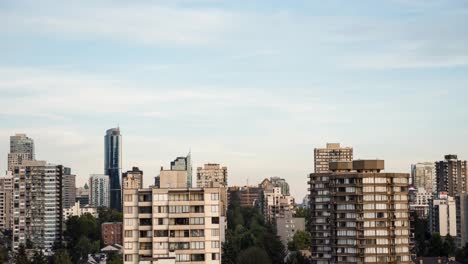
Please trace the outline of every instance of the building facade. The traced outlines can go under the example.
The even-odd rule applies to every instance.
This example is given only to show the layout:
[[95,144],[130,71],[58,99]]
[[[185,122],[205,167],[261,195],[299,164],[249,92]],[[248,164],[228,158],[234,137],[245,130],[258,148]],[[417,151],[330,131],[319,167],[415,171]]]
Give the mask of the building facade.
[[206,164],[202,167],[197,167],[197,187],[227,187],[228,176],[227,167],[223,166],[222,168],[219,164],[212,164],[208,163],[210,164]]
[[349,147],[341,147],[339,143],[327,143],[326,148],[314,148],[314,169],[315,173],[325,173],[329,171],[329,163],[335,161],[353,161],[353,148]]
[[238,199],[239,205],[242,207],[256,207],[262,210],[263,206],[263,189],[259,187],[248,186],[240,187],[235,186],[228,188],[228,206],[236,199]]
[[14,171],[14,166],[22,164],[23,160],[35,160],[35,154],[34,143],[33,139],[29,138],[24,134],[17,134],[10,137],[10,152],[8,155],[8,171]]
[[103,242],[104,246],[119,244],[117,245],[122,245],[123,243],[123,235],[122,233],[123,227],[121,222],[107,222],[101,224],[101,239]]
[[109,207],[110,203],[110,183],[109,176],[105,175],[96,174],[92,174],[89,179],[89,204],[96,207]]
[[191,153],[187,153],[189,154],[185,157],[178,157],[173,161],[171,162],[170,166],[171,170],[178,171],[187,171],[187,180],[186,178],[187,183],[187,187],[192,187],[192,168],[191,157]]
[[62,175],[63,167],[59,165],[48,164],[44,161],[23,161],[21,165],[15,165],[13,175],[14,184],[13,193],[12,223],[13,237],[13,248],[16,250],[21,243],[25,245],[28,241],[32,243],[35,248],[41,248],[47,250],[52,250],[54,243],[62,241],[62,226],[63,222],[62,215]]
[[427,219],[429,212],[429,208],[431,199],[433,198],[433,193],[431,192],[427,192],[426,188],[420,187],[417,189],[410,189],[410,200],[409,204],[410,208],[410,211],[414,211],[418,216],[421,219]]
[[456,207],[456,203],[454,197],[449,196],[445,193],[440,193],[438,198],[432,200],[429,209],[429,213],[430,215],[429,220],[429,224],[430,232],[433,233],[437,232],[444,237],[448,235],[455,237],[457,236],[457,224]]
[[458,160],[457,155],[446,155],[444,160],[436,162],[436,173],[437,189],[437,193],[442,193],[446,192],[448,195],[453,197],[460,194],[468,192],[467,165],[467,161]]
[[458,248],[462,248],[466,246],[468,242],[468,194],[462,194],[455,197],[456,205],[456,216],[457,232],[456,243]]
[[7,230],[11,229],[11,208],[12,204],[13,186],[13,177],[11,173],[12,172],[8,172],[6,176],[0,177],[0,230]]
[[383,173],[384,161],[380,160],[358,160],[351,162],[330,162],[330,173],[310,173],[310,206],[311,216],[310,220],[312,260],[316,263],[411,263],[410,252],[410,235],[408,197],[409,175],[402,173]]
[[122,154],[122,137],[120,132],[120,128],[113,128],[106,131],[105,140],[105,162],[104,167],[105,169],[104,174],[109,175],[110,193],[110,202],[109,206],[121,212],[122,210],[122,199],[121,176]]
[[276,218],[284,218],[286,214],[295,213],[295,201],[293,197],[288,195],[283,195],[281,192],[281,187],[276,187],[264,190],[263,210],[263,214],[265,218],[269,223],[276,224]]
[[[135,186],[123,186],[126,188],[136,188],[140,189],[143,188],[143,171],[139,170],[139,168],[137,167],[133,167],[132,170],[130,170],[122,174],[122,183],[128,184],[132,184]],[[131,178],[132,179],[127,179],[127,178]]]
[[429,193],[437,193],[437,186],[435,168],[435,163],[431,162],[424,162],[422,163],[416,163],[411,166],[411,174],[412,184],[415,188],[420,189],[418,188],[423,188]]
[[[187,188],[185,183],[184,187],[164,188],[145,188],[141,189],[135,188],[124,188],[124,208],[123,239],[124,249],[123,256],[125,264],[134,263],[150,263],[154,264],[167,263],[198,263],[217,264],[221,263],[221,246],[224,239],[226,203],[226,188]],[[161,184],[166,181],[165,177],[170,175],[161,174]],[[136,186],[133,184],[124,182],[124,186]]]
[[75,201],[80,203],[81,206],[88,205],[89,203],[89,187],[87,183],[85,183],[84,187],[80,187],[76,188],[76,192]]
[[286,248],[287,248],[288,242],[292,241],[295,233],[298,231],[305,231],[305,218],[295,217],[293,216],[292,212],[287,212],[284,216],[276,218],[276,224],[277,234],[285,247]]
[[76,199],[76,175],[72,175],[69,169],[65,169],[63,172],[63,180],[62,178],[63,187],[62,194],[63,192],[62,199],[62,203],[64,208],[69,208],[73,206],[74,206]]
[[67,208],[63,208],[63,218],[65,221],[69,218],[73,216],[80,216],[87,213],[91,214],[93,217],[97,218],[98,216],[98,207],[87,205],[81,206],[80,202],[76,202],[72,207]]

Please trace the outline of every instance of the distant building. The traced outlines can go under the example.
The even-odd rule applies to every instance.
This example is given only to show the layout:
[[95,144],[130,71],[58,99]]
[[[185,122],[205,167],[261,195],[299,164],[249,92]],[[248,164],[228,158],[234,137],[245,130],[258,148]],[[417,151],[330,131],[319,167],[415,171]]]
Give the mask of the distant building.
[[88,205],[89,203],[89,187],[87,183],[85,183],[84,187],[82,187],[76,188],[76,196],[75,201],[80,203],[81,206]]
[[62,175],[63,167],[59,165],[48,164],[46,161],[23,161],[21,165],[15,165],[13,173],[14,180],[12,218],[13,240],[13,247],[15,251],[20,244],[26,244],[27,240],[31,242],[35,248],[41,248],[45,250],[52,250],[54,243],[61,242],[62,238],[63,219],[62,218]]
[[22,164],[23,160],[35,160],[35,154],[34,143],[33,139],[28,137],[24,134],[18,134],[10,137],[10,152],[8,155],[8,171],[14,171],[14,166]]
[[329,172],[329,163],[335,161],[353,161],[353,148],[349,147],[341,147],[339,143],[327,143],[325,148],[314,148],[314,163],[315,173],[324,173]]
[[416,163],[411,166],[411,173],[412,185],[416,188],[423,188],[429,193],[437,193],[436,171],[434,162],[425,162],[423,163]]
[[228,175],[227,171],[227,167],[222,167],[218,164],[214,164],[209,163],[204,165],[203,167],[197,167],[197,187],[227,187]]
[[259,185],[259,187],[265,190],[274,188],[275,187],[279,187],[281,191],[281,194],[286,195],[290,195],[289,185],[284,178],[276,177],[270,177],[270,179],[264,179]]
[[468,194],[464,193],[466,194],[462,194],[455,197],[456,205],[456,214],[457,232],[456,243],[458,248],[462,248],[466,246],[468,242]]
[[12,172],[8,172],[6,176],[0,177],[0,230],[11,229],[11,218],[13,187],[13,177],[11,173]]
[[295,212],[295,202],[293,197],[288,195],[282,195],[280,187],[275,187],[272,189],[268,189],[264,190],[263,214],[265,218],[268,222],[273,224],[276,223],[276,219],[279,218],[285,217],[286,214],[293,213]]
[[123,245],[123,241],[122,240],[123,236],[122,231],[123,229],[122,222],[105,222],[107,223],[102,223],[101,228],[101,240],[105,246],[118,244],[119,245]]
[[441,193],[438,198],[432,200],[429,209],[429,224],[430,232],[433,233],[437,232],[444,237],[448,235],[455,237],[457,236],[457,225],[456,206],[455,199],[445,193]]
[[[127,188],[143,188],[143,171],[139,170],[139,168],[137,167],[133,167],[131,171],[128,171],[122,174],[122,179],[123,177],[122,183],[131,184],[136,184],[136,186],[124,186]],[[131,181],[127,181],[124,179],[128,177],[133,179]]]
[[175,170],[165,170],[162,167],[160,172],[159,179],[159,188],[186,188],[187,186],[187,171]]
[[281,217],[276,218],[276,224],[277,234],[284,245],[287,249],[287,246],[288,242],[292,241],[294,234],[298,231],[305,231],[305,218],[293,217],[293,216],[292,212],[288,212]]
[[356,160],[352,162],[330,162],[329,167],[330,172],[310,174],[309,188],[310,192],[310,221],[312,262],[318,263],[411,263],[409,214],[408,201],[409,174],[380,172],[384,169],[384,160]]
[[436,162],[437,193],[446,192],[448,195],[453,197],[459,194],[468,192],[467,165],[467,161],[458,160],[457,155],[446,155],[445,160]]
[[155,177],[154,187],[156,188],[160,188],[160,176],[159,175]]
[[65,208],[69,208],[73,206],[76,200],[76,175],[72,175],[70,169],[65,167],[64,167],[63,171],[62,182],[62,199],[63,207]]
[[263,207],[263,189],[259,187],[255,187],[249,186],[239,187],[236,186],[228,188],[228,205],[231,205],[232,199],[238,199],[241,207],[256,207],[261,210]]
[[186,171],[187,173],[187,187],[192,187],[192,168],[191,157],[191,153],[187,153],[189,154],[185,157],[178,157],[173,161],[171,162],[170,166],[171,170],[176,171]]
[[110,207],[117,210],[121,212],[122,210],[122,198],[121,177],[122,155],[122,137],[120,132],[120,128],[112,128],[106,131],[105,140],[105,169],[104,173],[109,176],[109,185],[110,183],[109,195]]
[[411,189],[410,192],[410,200],[409,207],[410,205],[410,210],[415,212],[418,216],[418,217],[422,219],[426,219],[428,215],[429,211],[430,202],[433,196],[434,195],[430,192],[426,192],[428,191],[424,188],[420,187],[417,189]]
[[110,190],[109,189],[110,185],[109,184],[109,178],[107,175],[93,174],[92,174],[89,179],[90,195],[90,205],[98,207],[109,207]]
[[98,207],[96,207],[88,205],[83,206],[78,202],[76,202],[72,207],[63,209],[63,219],[66,221],[69,217],[74,216],[80,216],[87,213],[91,214],[93,217],[97,218],[98,216]]

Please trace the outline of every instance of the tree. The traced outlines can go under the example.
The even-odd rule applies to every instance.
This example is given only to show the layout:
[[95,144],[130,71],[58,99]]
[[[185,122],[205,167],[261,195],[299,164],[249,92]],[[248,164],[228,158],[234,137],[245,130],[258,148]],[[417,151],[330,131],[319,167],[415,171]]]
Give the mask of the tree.
[[123,259],[121,254],[114,253],[110,253],[108,256],[108,259],[107,264],[121,264],[123,263]]
[[298,231],[294,234],[293,239],[289,244],[288,242],[288,249],[291,251],[305,250],[309,248],[311,239],[311,237],[309,233],[304,231]]
[[30,264],[30,262],[27,257],[26,250],[24,244],[20,244],[17,252],[14,257],[14,263],[17,264]]
[[443,256],[443,241],[439,233],[433,233],[431,238],[429,242],[429,256],[435,257],[439,256]]
[[53,264],[71,264],[73,263],[71,258],[66,250],[62,249],[59,249],[54,255],[52,261]]
[[[258,263],[266,264],[270,264],[272,263],[267,253],[263,249],[256,247],[251,247],[241,252],[238,257],[237,263],[240,264],[260,264]],[[283,262],[278,262],[281,263]]]
[[48,260],[47,259],[44,255],[41,249],[40,249],[36,251],[35,252],[32,260],[32,264],[48,264]]
[[5,245],[0,243],[0,263],[8,263],[9,258],[8,253],[8,252],[7,248],[4,246]]
[[443,244],[443,256],[454,256],[455,254],[456,247],[455,242],[453,238],[449,233],[445,238]]

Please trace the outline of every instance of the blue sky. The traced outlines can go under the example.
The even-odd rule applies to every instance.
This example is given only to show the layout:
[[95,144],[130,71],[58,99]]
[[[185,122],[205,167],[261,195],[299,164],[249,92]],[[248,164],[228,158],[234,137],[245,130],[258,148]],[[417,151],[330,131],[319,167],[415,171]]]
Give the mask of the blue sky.
[[72,167],[81,186],[90,174],[103,172],[103,136],[106,129],[120,124],[124,139],[124,171],[136,165],[145,171],[145,184],[150,184],[161,166],[167,166],[171,160],[192,150],[194,166],[213,161],[229,167],[229,184],[256,183],[269,176],[284,176],[292,187],[292,193],[300,200],[306,193],[306,174],[313,171],[313,149],[329,142],[338,142],[355,148],[355,158],[385,158],[387,171],[409,172],[411,162],[440,160],[446,153],[455,153],[468,160],[468,1],[416,0],[374,1],[227,1],[218,0],[156,1],[0,1],[0,161],[0,170],[5,170],[10,134],[25,132],[36,140],[37,158]]

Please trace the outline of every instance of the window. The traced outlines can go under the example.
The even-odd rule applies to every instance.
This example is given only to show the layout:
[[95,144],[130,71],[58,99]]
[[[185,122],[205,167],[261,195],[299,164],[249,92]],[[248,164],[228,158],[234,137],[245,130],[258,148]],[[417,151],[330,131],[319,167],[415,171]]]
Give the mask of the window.
[[127,261],[133,261],[133,257],[132,259],[133,256],[129,254],[126,254],[124,258],[126,262]]
[[176,262],[186,262],[190,261],[190,255],[188,254],[176,254]]
[[203,242],[190,242],[190,249],[204,249],[205,247],[205,243]]
[[204,261],[205,259],[205,255],[203,254],[192,254],[191,257],[191,261]]
[[211,200],[215,200],[213,201],[219,200],[219,193],[211,193]]
[[212,217],[211,219],[211,223],[214,224],[219,224],[219,217]]
[[126,194],[124,197],[124,201],[128,202],[132,202],[133,200],[133,198],[131,194]]
[[219,229],[212,229],[212,236],[215,237],[219,237]]
[[217,253],[212,253],[212,260],[219,260],[219,255],[221,254]]
[[191,237],[204,237],[204,230],[202,229],[194,229],[196,230],[191,230]]
[[193,225],[203,225],[204,223],[204,218],[200,217],[195,217],[197,218],[190,218],[190,224]]
[[125,219],[125,226],[132,226],[133,224],[133,219]]
[[211,247],[214,248],[219,248],[220,246],[220,245],[219,241],[212,241],[211,243]]
[[124,213],[127,214],[132,214],[133,212],[133,207],[129,206],[124,206]]
[[132,246],[132,242],[125,242],[125,249],[130,249],[130,251],[133,247]]
[[154,233],[154,237],[168,237],[168,230],[155,230]]
[[217,205],[212,205],[211,208],[211,212],[214,213],[218,213],[219,209],[219,206]]
[[154,200],[157,201],[167,201],[168,199],[168,195],[166,194],[154,194]]
[[132,237],[132,230],[125,230],[124,234],[126,238],[127,237]]

